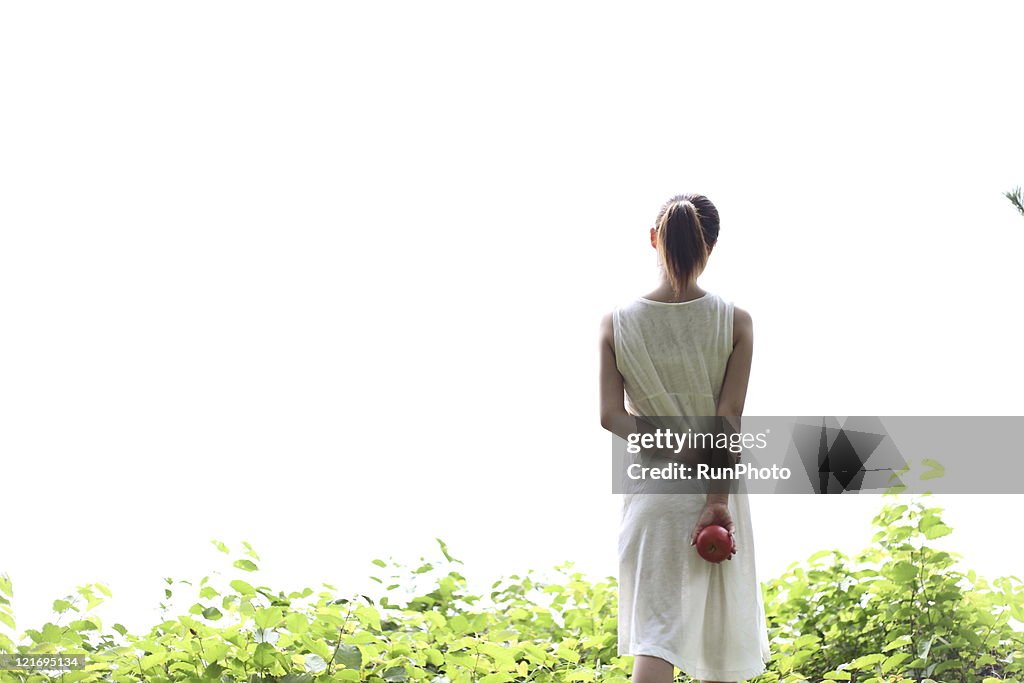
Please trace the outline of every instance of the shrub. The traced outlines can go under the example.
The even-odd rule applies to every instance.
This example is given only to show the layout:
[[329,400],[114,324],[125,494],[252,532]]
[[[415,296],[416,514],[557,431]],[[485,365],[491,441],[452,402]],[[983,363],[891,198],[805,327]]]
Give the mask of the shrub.
[[[1,681],[154,681],[322,683],[330,682],[405,683],[626,683],[633,659],[616,655],[616,579],[589,580],[567,563],[542,576],[532,571],[499,579],[485,596],[471,594],[457,561],[439,539],[439,558],[409,566],[394,561],[373,560],[388,578],[372,577],[382,585],[378,597],[342,594],[332,585],[287,592],[245,581],[257,575],[259,556],[247,543],[232,565],[241,575],[225,584],[208,576],[196,582],[167,579],[165,617],[144,634],[133,634],[117,623],[107,630],[91,611],[111,594],[104,585],[89,584],[54,602],[55,620],[12,639],[0,633],[0,653],[82,653],[88,662],[84,669],[57,673],[1,671]],[[762,586],[773,652],[771,664],[757,682],[840,680],[876,683],[929,677],[942,683],[1016,679],[1024,667],[1024,637],[1012,628],[1009,619],[1024,620],[1024,589],[1014,576],[990,582],[955,568],[955,555],[927,547],[926,542],[951,532],[940,518],[941,509],[917,502],[887,504],[874,520],[876,545],[852,559],[835,550],[820,552]],[[10,580],[0,576],[0,624],[14,634]],[[169,619],[166,614],[184,595],[190,606]]]

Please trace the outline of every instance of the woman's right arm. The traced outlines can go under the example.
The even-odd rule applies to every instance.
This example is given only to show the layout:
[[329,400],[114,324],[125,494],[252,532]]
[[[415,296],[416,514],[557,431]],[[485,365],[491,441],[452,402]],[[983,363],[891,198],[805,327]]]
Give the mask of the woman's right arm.
[[[728,431],[740,432],[740,420],[744,407],[752,361],[753,338],[752,319],[748,312],[739,308],[734,308],[733,335],[733,348],[728,361],[722,387],[716,409],[716,415],[729,423]],[[719,524],[733,533],[734,527],[728,507],[728,480],[712,482],[704,507],[691,536],[691,544],[695,543],[697,536],[704,527],[714,524]]]
[[[733,348],[728,361],[715,413],[721,420],[721,426],[727,431],[734,433],[740,431],[742,415],[748,386],[752,360],[753,336],[751,315],[743,309],[734,308],[733,335]],[[708,502],[728,503],[728,484],[723,481],[717,486],[713,485],[712,490],[708,495]],[[727,466],[731,466],[735,457],[729,452]]]
[[733,348],[728,361],[725,375],[717,406],[717,416],[737,418],[733,423],[738,430],[740,417],[743,411],[751,369],[753,340],[752,320],[750,314],[743,309],[734,308]]

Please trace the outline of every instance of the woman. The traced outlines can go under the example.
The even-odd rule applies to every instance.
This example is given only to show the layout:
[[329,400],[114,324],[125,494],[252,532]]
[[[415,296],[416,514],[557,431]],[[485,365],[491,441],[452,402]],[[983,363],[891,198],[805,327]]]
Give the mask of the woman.
[[[745,493],[703,485],[695,494],[624,493],[620,540],[618,654],[635,656],[633,683],[672,683],[674,666],[695,679],[707,682],[734,682],[762,673],[770,657],[762,598],[756,577],[749,506]],[[752,358],[752,326],[750,314],[696,285],[719,234],[719,215],[715,206],[703,195],[685,194],[672,197],[660,210],[649,237],[658,254],[663,277],[658,289],[610,312],[602,322],[600,385],[602,426],[620,437],[650,429],[643,416],[731,416],[734,427],[743,410]],[[699,557],[693,544],[701,528],[718,523],[732,533],[735,551],[729,560],[714,564]]]

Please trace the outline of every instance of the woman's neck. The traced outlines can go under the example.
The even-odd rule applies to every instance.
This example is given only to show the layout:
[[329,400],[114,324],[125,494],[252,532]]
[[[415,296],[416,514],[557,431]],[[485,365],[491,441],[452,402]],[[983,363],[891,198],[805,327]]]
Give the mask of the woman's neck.
[[644,297],[651,300],[670,303],[678,303],[692,300],[700,298],[706,294],[706,291],[699,287],[694,281],[690,281],[681,293],[674,291],[669,282],[663,279],[660,285],[650,293]]

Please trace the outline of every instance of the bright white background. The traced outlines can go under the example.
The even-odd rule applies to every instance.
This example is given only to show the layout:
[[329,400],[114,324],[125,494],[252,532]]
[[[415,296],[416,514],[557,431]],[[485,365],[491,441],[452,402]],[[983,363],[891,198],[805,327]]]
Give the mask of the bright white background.
[[[86,581],[106,581],[115,592],[106,614],[136,628],[151,623],[166,577],[198,577],[225,564],[208,539],[250,540],[263,555],[267,583],[296,588],[321,581],[362,589],[376,556],[414,560],[444,537],[475,583],[568,560],[594,576],[614,574],[619,500],[609,493],[609,436],[597,425],[597,321],[613,304],[651,289],[657,276],[646,232],[663,200],[680,191],[704,192],[720,207],[723,235],[702,284],[753,312],[756,347],[748,414],[1003,415],[1020,414],[1023,219],[1000,193],[1024,182],[1020,62],[1024,7],[1015,2],[950,5],[912,2],[612,6],[589,3],[277,3],[249,2],[9,2],[0,9],[0,498],[4,531],[0,567],[14,578],[20,628],[40,626],[52,601]],[[754,498],[758,572],[766,580],[821,547],[857,551],[869,543],[880,496]],[[1019,571],[1024,555],[1005,541],[1021,498],[949,496],[939,500],[956,532],[942,541],[990,577]]]

